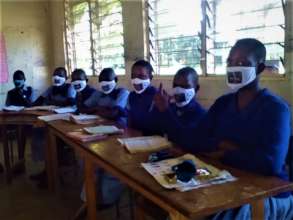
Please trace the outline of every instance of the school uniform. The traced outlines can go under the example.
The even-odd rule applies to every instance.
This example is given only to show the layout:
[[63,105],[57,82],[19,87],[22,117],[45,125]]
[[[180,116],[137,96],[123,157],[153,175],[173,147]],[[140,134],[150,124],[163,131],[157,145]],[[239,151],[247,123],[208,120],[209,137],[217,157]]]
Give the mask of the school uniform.
[[[116,121],[124,126],[126,123],[126,117],[125,110],[127,103],[129,91],[123,88],[115,88],[111,93],[105,94],[100,91],[96,91],[92,94],[90,98],[86,100],[85,105],[87,107],[99,107],[97,106],[106,107],[114,107],[118,108],[119,112]],[[112,204],[118,200],[124,188],[124,186],[118,179],[106,172],[102,169],[96,169],[96,174],[97,178],[96,179],[100,181],[97,184],[98,192],[101,192],[101,199],[103,204],[106,205]],[[86,201],[84,190],[84,186],[81,195],[81,200]]]
[[156,127],[153,120],[153,113],[152,113],[154,106],[153,100],[154,96],[157,92],[156,88],[152,86],[149,86],[143,93],[139,94],[138,94],[134,91],[131,92],[129,96],[127,107],[127,109],[129,124],[132,128],[139,130],[145,135],[149,135],[160,134],[162,133],[159,128]]
[[84,108],[91,107],[92,98],[90,97],[95,93],[93,92],[97,92],[95,91],[97,90],[88,85],[86,85],[86,86],[82,91],[77,94],[76,99],[77,106],[80,107]]
[[123,88],[115,88],[112,92],[108,94],[104,94],[104,93],[100,91],[96,91],[86,100],[85,105],[85,106],[90,108],[95,107],[107,107],[114,108],[118,109],[119,113],[118,112],[117,118],[113,119],[115,120],[123,125],[127,124],[126,123],[126,114],[125,112],[128,98],[129,94],[129,91]]
[[44,98],[44,102],[38,104],[45,105],[57,105],[60,103],[67,103],[64,105],[75,105],[75,102],[76,92],[71,84],[67,83],[63,84],[65,85],[59,86],[51,86],[40,96]]
[[[222,159],[225,164],[244,170],[270,176],[275,176],[288,181],[288,176],[285,167],[285,160],[287,153],[291,131],[290,122],[291,120],[290,109],[286,102],[266,89],[262,89],[259,93],[256,98],[243,109],[240,111],[237,107],[237,92],[220,97],[210,109],[202,125],[198,131],[203,131],[197,138],[199,141],[193,140],[194,136],[190,136],[186,142],[190,141],[193,142],[193,152],[216,150],[220,142],[224,140],[228,140],[234,143],[239,147],[235,150],[231,150],[227,151]],[[265,200],[265,213],[266,219],[293,219],[293,198],[290,191],[270,198]],[[221,212],[210,218],[215,220],[222,219],[232,219],[243,220],[250,219],[251,211],[250,204],[239,208]]]
[[29,107],[34,100],[35,96],[35,93],[32,87],[24,85],[23,88],[15,88],[9,91],[8,91],[6,99],[6,106],[14,105],[15,106],[22,106]]
[[175,143],[182,143],[181,138],[185,138],[179,135],[178,130],[195,130],[198,125],[206,113],[206,110],[193,98],[187,105],[182,107],[178,107],[175,103],[171,103],[169,108],[164,112],[159,112],[155,107],[153,114],[153,120],[157,127],[159,127],[162,132],[167,135],[168,139]]
[[[36,105],[54,105],[58,106],[61,103],[65,103],[64,105],[70,104],[72,106],[76,104],[76,92],[71,84],[65,83],[64,85],[60,86],[51,86],[40,96],[44,98],[42,99],[37,99],[37,101],[33,104]],[[45,133],[45,129],[43,128],[34,128],[33,130],[32,143],[32,159],[35,161],[44,161],[45,157],[44,147]]]

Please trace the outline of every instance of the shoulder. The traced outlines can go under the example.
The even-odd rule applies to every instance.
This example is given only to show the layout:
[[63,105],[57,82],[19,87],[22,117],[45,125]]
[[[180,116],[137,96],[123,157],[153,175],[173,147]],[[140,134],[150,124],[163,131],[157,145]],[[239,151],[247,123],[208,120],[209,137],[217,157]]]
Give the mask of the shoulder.
[[288,103],[281,97],[275,94],[267,89],[264,89],[262,92],[261,96],[261,100],[263,103],[263,107],[271,112],[286,112],[290,114],[290,107]]
[[236,93],[230,93],[223,95],[216,99],[214,103],[211,107],[212,108],[219,108],[227,105],[233,101],[234,98],[235,100]]
[[118,96],[125,95],[129,95],[130,93],[127,89],[120,87],[116,89]]

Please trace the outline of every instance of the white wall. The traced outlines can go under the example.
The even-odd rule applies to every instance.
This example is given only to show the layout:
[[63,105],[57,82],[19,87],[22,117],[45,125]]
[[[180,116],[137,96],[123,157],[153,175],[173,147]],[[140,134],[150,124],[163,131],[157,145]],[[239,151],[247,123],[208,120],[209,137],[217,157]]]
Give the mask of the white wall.
[[50,35],[51,29],[50,24],[49,3],[45,1],[13,1],[1,1],[1,30],[4,34],[6,44],[8,60],[9,82],[4,84],[0,84],[0,104],[3,104],[6,96],[6,92],[13,87],[12,80],[12,75],[15,70],[20,69],[25,72],[27,79],[27,83],[35,88],[40,92],[47,86],[48,78],[47,79],[51,66],[51,39]]

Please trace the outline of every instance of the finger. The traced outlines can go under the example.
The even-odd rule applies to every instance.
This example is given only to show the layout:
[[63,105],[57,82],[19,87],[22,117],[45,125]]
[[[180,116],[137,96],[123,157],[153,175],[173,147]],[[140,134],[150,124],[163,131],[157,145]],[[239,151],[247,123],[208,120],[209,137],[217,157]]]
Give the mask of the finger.
[[159,93],[162,94],[163,87],[162,83],[160,83],[159,88]]

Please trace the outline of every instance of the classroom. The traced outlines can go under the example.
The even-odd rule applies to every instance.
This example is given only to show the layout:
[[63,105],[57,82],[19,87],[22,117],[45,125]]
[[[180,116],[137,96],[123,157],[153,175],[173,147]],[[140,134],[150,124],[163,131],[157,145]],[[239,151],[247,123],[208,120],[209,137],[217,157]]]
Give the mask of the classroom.
[[293,81],[293,0],[0,0],[0,220],[209,220],[293,220],[293,146],[292,123]]

